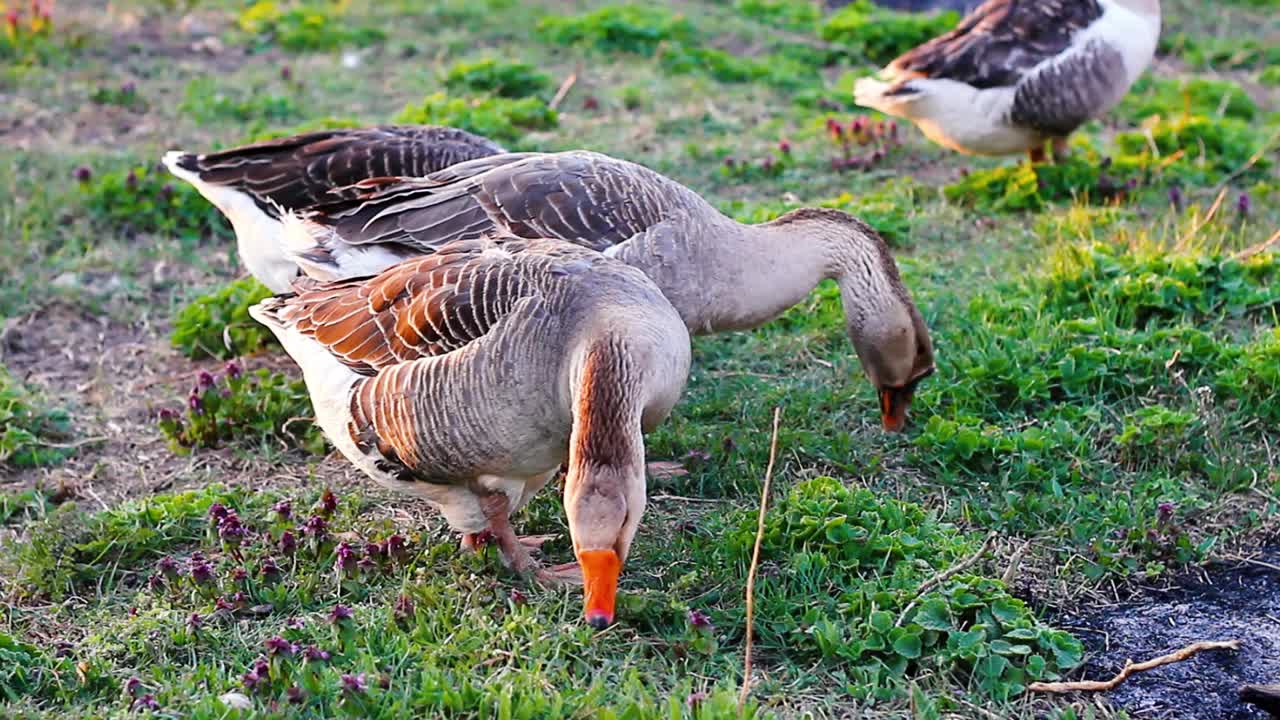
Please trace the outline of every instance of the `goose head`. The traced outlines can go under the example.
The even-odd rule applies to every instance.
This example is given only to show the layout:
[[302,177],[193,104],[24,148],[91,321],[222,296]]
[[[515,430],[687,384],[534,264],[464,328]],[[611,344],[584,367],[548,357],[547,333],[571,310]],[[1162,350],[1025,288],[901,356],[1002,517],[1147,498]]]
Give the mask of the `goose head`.
[[828,208],[803,208],[781,216],[774,224],[791,225],[804,235],[818,241],[826,263],[825,276],[835,280],[840,290],[847,332],[865,373],[877,391],[884,429],[896,432],[905,428],[907,412],[917,385],[935,370],[933,349],[927,328],[919,311],[901,281],[897,266],[883,238],[871,227],[849,213]]
[[642,461],[621,466],[608,466],[591,463],[575,468],[571,466],[565,485],[565,505],[574,551],[582,572],[584,584],[584,616],[588,624],[601,631],[614,622],[618,581],[645,508],[646,500],[644,468]]

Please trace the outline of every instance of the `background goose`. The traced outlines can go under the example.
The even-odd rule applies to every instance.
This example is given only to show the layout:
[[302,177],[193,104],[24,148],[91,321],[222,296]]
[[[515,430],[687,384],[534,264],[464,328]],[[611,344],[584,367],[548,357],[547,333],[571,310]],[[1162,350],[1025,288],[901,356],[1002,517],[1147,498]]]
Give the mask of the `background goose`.
[[[684,388],[690,361],[689,336],[676,311],[642,272],[588,250],[553,240],[481,240],[447,244],[434,254],[410,260],[371,279],[352,279],[327,285],[300,278],[297,295],[269,298],[250,310],[255,318],[269,326],[302,369],[322,430],[348,459],[384,485],[418,494],[437,506],[469,546],[474,533],[491,530],[508,565],[521,572],[536,567],[508,523],[508,515],[525,504],[568,459],[565,504],[574,548],[586,586],[586,619],[599,629],[612,622],[617,579],[646,505],[643,435],[665,419]],[[565,578],[567,570],[540,571],[545,578]]]
[[173,174],[192,185],[227,217],[236,232],[240,256],[251,274],[274,292],[287,292],[298,268],[283,256],[279,239],[281,212],[302,209],[340,196],[340,189],[372,177],[428,174],[462,161],[499,155],[505,149],[489,140],[455,128],[434,126],[384,126],[371,128],[323,130],[207,154],[170,151],[162,160]]
[[291,256],[312,276],[329,279],[371,273],[398,259],[435,251],[446,243],[498,231],[522,237],[555,237],[597,250],[643,270],[665,294],[693,333],[754,328],[774,318],[803,299],[824,279],[834,279],[841,292],[848,331],[866,373],[879,391],[885,428],[901,429],[916,383],[933,370],[933,353],[927,329],[881,236],[848,213],[825,209],[801,209],[760,225],[745,225],[728,218],[688,188],[642,166],[587,151],[529,155],[495,168],[480,161],[452,166],[445,174],[418,179],[381,179],[363,183],[368,195],[317,207],[304,221],[287,220]]
[[855,85],[855,102],[912,121],[933,141],[960,152],[993,155],[1029,152],[1033,161],[1044,160],[1044,142],[1052,139],[1055,155],[1066,151],[1066,138],[1085,122],[1104,113],[1117,104],[1153,58],[1161,26],[1160,0],[988,0],[963,19],[957,28],[899,57],[882,70],[881,79],[864,78]]

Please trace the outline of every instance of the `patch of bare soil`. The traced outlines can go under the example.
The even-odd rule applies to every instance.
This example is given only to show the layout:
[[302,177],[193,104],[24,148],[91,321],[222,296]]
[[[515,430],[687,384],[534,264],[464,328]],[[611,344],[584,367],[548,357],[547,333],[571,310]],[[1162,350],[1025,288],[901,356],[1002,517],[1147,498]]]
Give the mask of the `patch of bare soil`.
[[1141,662],[1199,641],[1239,639],[1242,648],[1237,652],[1206,652],[1182,662],[1134,675],[1105,696],[1112,704],[1143,720],[1260,720],[1268,716],[1239,700],[1238,691],[1243,684],[1280,684],[1280,546],[1273,546],[1247,562],[1206,567],[1200,577],[1168,590],[1147,590],[1128,602],[1098,608],[1055,619],[1056,625],[1070,627],[1092,653],[1080,674],[1090,679],[1109,680],[1130,660]]
[[[201,451],[191,455],[175,455],[156,426],[155,415],[160,407],[178,405],[200,369],[215,370],[222,364],[216,361],[192,362],[169,348],[165,330],[142,322],[124,323],[64,305],[52,305],[7,327],[0,357],[15,376],[43,390],[49,400],[71,411],[75,430],[68,442],[79,447],[69,459],[54,467],[0,470],[0,491],[41,486],[66,497],[80,497],[106,508],[124,499],[214,482],[269,484],[280,487],[310,483],[340,486],[361,481],[353,470],[337,456],[320,461],[290,452],[271,459],[235,450]],[[268,353],[245,360],[249,368],[266,366],[291,373],[297,371],[284,353]]]

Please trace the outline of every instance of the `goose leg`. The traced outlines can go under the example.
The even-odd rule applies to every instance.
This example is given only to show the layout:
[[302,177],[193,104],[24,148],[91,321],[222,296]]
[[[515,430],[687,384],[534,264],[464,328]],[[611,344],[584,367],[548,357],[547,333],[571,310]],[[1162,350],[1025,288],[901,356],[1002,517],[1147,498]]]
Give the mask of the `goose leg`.
[[[509,503],[505,494],[496,493],[481,496],[480,503],[489,525],[487,532],[491,534],[497,545],[505,565],[517,573],[526,574],[536,570],[538,565],[531,555],[528,547],[520,541],[509,523]],[[468,538],[464,535],[464,544]]]
[[1031,164],[1041,164],[1045,162],[1046,158],[1045,148],[1042,146],[1037,146],[1028,151],[1029,160]]
[[580,586],[584,584],[582,569],[577,561],[540,569],[536,572],[536,578],[545,585],[554,586]]

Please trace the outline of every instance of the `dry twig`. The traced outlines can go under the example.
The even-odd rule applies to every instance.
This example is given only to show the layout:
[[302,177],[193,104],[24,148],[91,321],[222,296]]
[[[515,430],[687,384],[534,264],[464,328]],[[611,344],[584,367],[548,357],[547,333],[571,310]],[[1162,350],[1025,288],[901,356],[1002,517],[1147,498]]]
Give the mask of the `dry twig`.
[[1242,260],[1269,249],[1272,246],[1280,243],[1280,230],[1277,230],[1269,239],[1263,242],[1244,249],[1230,256],[1234,260]]
[[915,596],[904,609],[896,621],[895,626],[900,626],[912,609],[917,605],[919,598],[933,588],[952,577],[968,569],[978,562],[996,539],[998,533],[990,532],[979,549],[970,556],[921,584],[917,590]]
[[577,72],[573,72],[562,82],[552,99],[547,106],[554,111],[563,100],[577,80]]
[[1239,650],[1240,641],[1235,640],[1213,641],[1198,642],[1171,653],[1140,663],[1127,662],[1119,674],[1107,681],[1082,681],[1043,683],[1039,682],[1030,684],[1027,689],[1034,692],[1063,693],[1082,691],[1087,692],[1108,691],[1113,689],[1133,674],[1143,672],[1165,665],[1183,661],[1201,652],[1211,650]]
[[782,408],[775,407],[769,460],[764,478],[758,520],[758,526],[746,586],[746,626],[745,633],[743,682],[739,699],[739,709],[745,707],[750,690],[752,662],[753,618],[754,614],[753,595],[754,583],[759,563],[759,559],[765,524],[767,505],[772,474],[776,458],[777,444]]

